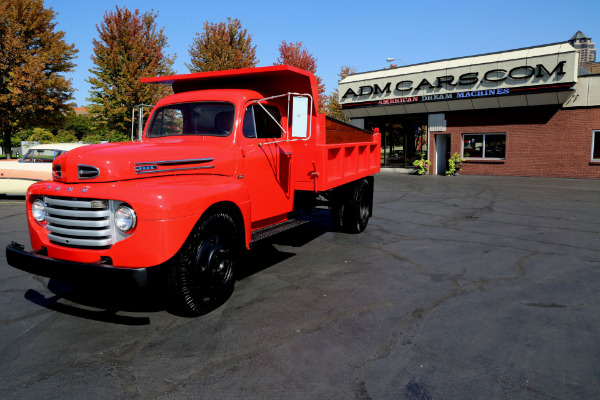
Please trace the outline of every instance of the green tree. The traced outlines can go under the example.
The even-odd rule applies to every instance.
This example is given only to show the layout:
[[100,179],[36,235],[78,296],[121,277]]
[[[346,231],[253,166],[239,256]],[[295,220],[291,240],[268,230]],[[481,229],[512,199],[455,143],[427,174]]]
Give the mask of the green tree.
[[86,135],[82,138],[82,142],[88,144],[96,144],[100,143],[105,140],[104,139],[103,135],[96,131],[90,133]]
[[91,117],[87,115],[83,114],[77,115],[73,112],[67,115],[61,127],[63,131],[64,130],[73,133],[77,138],[77,140],[80,140],[86,135],[95,129],[95,124]]
[[3,0],[0,4],[0,129],[2,144],[6,154],[10,155],[11,138],[18,130],[35,125],[51,126],[72,106],[73,90],[70,79],[65,78],[64,73],[71,72],[74,67],[73,60],[77,52],[73,44],[67,44],[64,39],[65,32],[55,30],[54,11],[50,8],[44,8],[43,0]]
[[102,141],[111,142],[122,142],[131,140],[129,134],[125,134],[120,131],[108,129],[107,128],[103,128],[98,130],[94,131],[94,133],[98,134]]
[[12,147],[17,147],[21,146],[21,142],[23,141],[27,141],[28,137],[33,134],[33,128],[29,128],[25,129],[22,129],[14,133],[11,138],[11,143]]
[[[328,96],[326,107],[325,107],[327,115],[342,121],[348,121],[349,119],[343,114],[339,100],[339,92],[337,88]],[[341,81],[348,76],[356,73],[355,67],[351,66],[342,66],[339,74],[338,75]]]
[[204,29],[202,33],[196,33],[196,37],[189,49],[189,53],[191,58],[190,63],[185,66],[192,72],[200,72],[247,68],[255,67],[259,60],[256,57],[256,46],[252,46],[252,35],[248,35],[246,29],[242,29],[242,23],[237,19],[227,18],[227,22],[214,23],[204,22]]
[[105,126],[97,126],[95,130],[90,131],[81,138],[81,141],[85,143],[117,142],[124,142],[130,140],[130,136],[120,131],[111,129]]
[[74,143],[80,141],[77,137],[74,132],[67,130],[62,129],[58,131],[56,135],[54,135],[53,142],[56,143]]
[[302,42],[288,43],[284,40],[283,40],[279,47],[279,57],[273,65],[290,65],[312,73],[316,78],[318,87],[319,101],[319,112],[326,113],[325,104],[326,104],[325,85],[322,81],[322,78],[317,75],[317,59],[303,46]]
[[172,67],[175,58],[165,54],[167,39],[163,32],[164,28],[158,29],[156,22],[158,14],[149,12],[140,14],[139,10],[132,11],[117,6],[115,11],[105,13],[104,20],[97,28],[99,38],[93,40],[94,49],[92,59],[96,67],[89,70],[92,75],[87,81],[92,85],[89,112],[93,118],[110,129],[118,131],[128,136],[131,125],[131,113],[134,106],[140,104],[153,104],[171,92],[171,88],[160,85],[141,84],[140,78],[173,74]]
[[31,135],[27,138],[27,141],[33,141],[41,143],[50,143],[54,142],[54,136],[51,131],[43,128],[35,127],[37,128],[33,128]]

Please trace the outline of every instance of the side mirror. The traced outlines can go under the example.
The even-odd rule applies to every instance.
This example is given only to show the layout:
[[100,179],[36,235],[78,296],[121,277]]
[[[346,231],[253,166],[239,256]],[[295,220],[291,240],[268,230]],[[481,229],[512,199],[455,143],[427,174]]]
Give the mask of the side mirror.
[[308,97],[298,97],[293,97],[292,108],[293,115],[292,116],[292,133],[291,131],[292,138],[308,138]]

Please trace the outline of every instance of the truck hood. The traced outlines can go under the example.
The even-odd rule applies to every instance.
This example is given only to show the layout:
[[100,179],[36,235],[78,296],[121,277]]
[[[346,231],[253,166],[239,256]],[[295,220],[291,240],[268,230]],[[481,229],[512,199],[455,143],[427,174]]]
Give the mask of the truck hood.
[[53,180],[67,183],[79,183],[108,182],[171,175],[212,174],[230,176],[236,172],[236,155],[229,143],[219,143],[212,139],[206,140],[202,137],[191,137],[187,136],[183,138],[155,139],[145,142],[112,143],[86,146],[72,150],[56,159],[53,164]]

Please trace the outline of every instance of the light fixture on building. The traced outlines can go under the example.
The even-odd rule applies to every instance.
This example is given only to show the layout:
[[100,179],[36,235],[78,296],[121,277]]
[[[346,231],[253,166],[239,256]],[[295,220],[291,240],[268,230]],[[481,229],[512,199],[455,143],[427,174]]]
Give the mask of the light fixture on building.
[[408,65],[405,61],[400,58],[387,58],[386,61],[391,63],[392,61],[399,60],[406,65]]

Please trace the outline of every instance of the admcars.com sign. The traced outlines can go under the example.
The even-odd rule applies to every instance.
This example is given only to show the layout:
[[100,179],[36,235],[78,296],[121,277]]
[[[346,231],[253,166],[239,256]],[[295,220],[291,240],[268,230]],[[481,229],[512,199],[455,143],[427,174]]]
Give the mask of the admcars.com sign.
[[570,90],[577,79],[577,71],[578,55],[575,49],[565,43],[493,54],[441,61],[353,75],[346,78],[339,83],[340,103],[344,110],[357,108],[413,104],[418,103],[504,96],[520,94],[535,94]]

